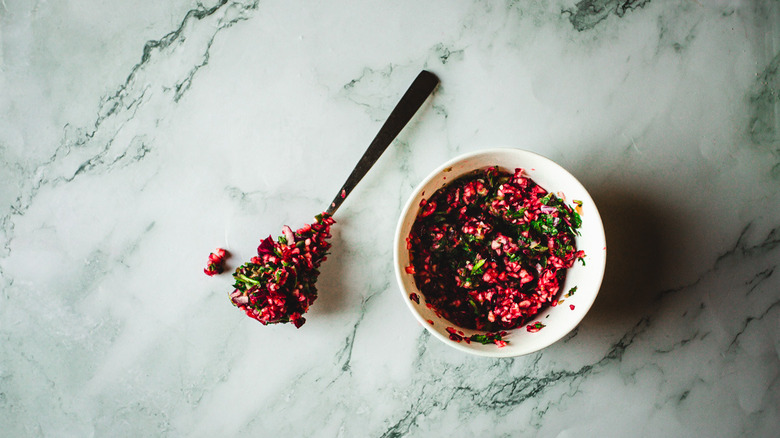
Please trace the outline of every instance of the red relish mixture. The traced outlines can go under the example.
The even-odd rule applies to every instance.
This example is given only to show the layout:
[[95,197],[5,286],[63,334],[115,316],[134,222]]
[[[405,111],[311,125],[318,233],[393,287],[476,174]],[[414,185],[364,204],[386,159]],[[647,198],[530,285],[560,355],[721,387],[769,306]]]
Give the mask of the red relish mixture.
[[270,235],[261,242],[257,249],[258,255],[237,269],[233,275],[235,280],[234,290],[230,295],[232,303],[251,317],[265,325],[290,322],[299,328],[305,323],[304,315],[317,297],[316,281],[319,274],[319,266],[326,258],[327,251],[331,246],[327,239],[331,237],[329,228],[336,222],[326,212],[315,217],[315,222],[310,225],[306,225],[294,232],[289,226],[284,226],[280,237],[275,242]]
[[213,276],[222,273],[224,269],[224,265],[225,259],[228,255],[227,251],[221,248],[217,248],[214,252],[209,254],[207,267],[204,269],[204,273],[209,276]]
[[[576,249],[575,238],[581,225],[580,215],[560,198],[540,187],[519,169],[513,174],[491,167],[461,177],[437,191],[427,200],[421,201],[421,208],[407,240],[411,263],[406,269],[414,278],[428,306],[442,316],[460,327],[488,331],[488,338],[470,340],[502,346],[506,344],[501,338],[505,331],[522,326],[549,305],[554,305],[568,268],[578,259],[584,264],[584,252]],[[451,339],[459,342],[464,335],[448,329]],[[528,325],[528,331],[539,331],[543,324]],[[574,200],[578,210],[582,203]],[[420,301],[416,295],[410,299]]]

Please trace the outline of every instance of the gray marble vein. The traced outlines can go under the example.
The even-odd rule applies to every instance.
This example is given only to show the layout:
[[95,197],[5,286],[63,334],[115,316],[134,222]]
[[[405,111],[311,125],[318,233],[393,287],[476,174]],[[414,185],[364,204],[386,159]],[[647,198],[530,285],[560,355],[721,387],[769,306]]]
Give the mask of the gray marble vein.
[[757,144],[776,144],[778,140],[778,134],[777,123],[778,119],[777,108],[780,97],[780,51],[758,76],[753,90],[749,98],[752,109],[749,131],[752,140]]
[[569,15],[569,20],[574,28],[579,32],[591,30],[610,15],[614,14],[622,18],[626,13],[645,6],[651,0],[583,0],[576,3],[573,9],[566,9],[563,11]]

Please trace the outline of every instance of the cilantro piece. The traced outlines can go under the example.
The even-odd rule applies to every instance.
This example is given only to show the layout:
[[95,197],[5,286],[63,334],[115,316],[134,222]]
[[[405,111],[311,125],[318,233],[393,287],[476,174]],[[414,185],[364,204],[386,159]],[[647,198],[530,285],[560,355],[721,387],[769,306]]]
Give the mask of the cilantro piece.
[[507,214],[509,217],[518,219],[524,217],[526,209],[525,207],[521,207],[518,211],[507,210]]
[[469,298],[468,302],[471,307],[476,315],[479,316],[481,313],[477,304],[474,300],[473,298]]
[[471,342],[478,342],[484,345],[490,344],[494,342],[486,336],[484,335],[479,334],[475,334],[470,337]]
[[473,275],[479,272],[477,271],[485,264],[486,260],[487,259],[480,259],[480,260],[476,262],[471,270],[471,274]]
[[575,229],[580,228],[582,225],[582,221],[581,217],[578,213],[573,211],[572,213],[571,211],[572,227]]
[[240,282],[246,283],[251,285],[255,285],[260,284],[260,281],[255,280],[246,276],[242,274],[238,274],[234,276],[237,281],[237,283]]
[[468,339],[473,342],[477,342],[484,345],[496,343],[503,341],[502,336],[506,334],[506,332],[500,332],[496,333],[476,334],[471,335]]

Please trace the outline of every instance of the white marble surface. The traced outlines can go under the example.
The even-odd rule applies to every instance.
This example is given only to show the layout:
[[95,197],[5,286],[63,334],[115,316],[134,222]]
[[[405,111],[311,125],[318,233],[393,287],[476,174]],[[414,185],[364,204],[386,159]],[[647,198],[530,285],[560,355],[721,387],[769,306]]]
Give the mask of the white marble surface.
[[[775,436],[780,426],[780,201],[780,4],[776,1],[645,0],[455,1],[234,1],[4,0],[0,6],[0,436],[7,436],[546,436],[697,436],[706,437]],[[392,232],[403,201],[429,171],[456,154],[496,146],[524,147],[560,162],[589,188],[603,215],[610,249],[605,282],[593,309],[571,336],[538,353],[513,359],[492,360],[465,355],[428,336],[402,303],[391,269]],[[239,313],[229,302],[230,274],[209,278],[201,273],[207,254],[219,245],[232,251],[231,267],[250,257],[260,238],[306,221],[325,208],[406,86],[422,67],[435,72],[443,82],[430,102],[388,151],[337,213],[332,254],[323,267],[319,297],[300,331],[289,325],[264,327]]]

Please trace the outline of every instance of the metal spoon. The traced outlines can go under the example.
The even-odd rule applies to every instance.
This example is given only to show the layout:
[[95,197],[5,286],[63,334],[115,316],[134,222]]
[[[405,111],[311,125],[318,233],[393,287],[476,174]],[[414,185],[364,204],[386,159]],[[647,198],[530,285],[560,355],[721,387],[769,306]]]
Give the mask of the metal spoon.
[[331,215],[337,210],[350,193],[410,120],[439,82],[438,78],[431,72],[422,70],[395,107],[357,164],[326,212]]
[[283,234],[276,243],[270,236],[262,241],[258,249],[258,257],[253,257],[251,261],[237,268],[233,276],[236,280],[234,291],[229,295],[232,303],[251,317],[264,324],[292,323],[299,328],[306,322],[304,315],[317,297],[316,280],[319,273],[318,267],[325,259],[330,243],[326,241],[330,237],[329,228],[334,221],[331,216],[418,110],[439,82],[435,75],[427,71],[422,71],[407,90],[359,161],[324,215],[318,215],[314,224],[306,225],[295,233],[287,226],[283,226]]

